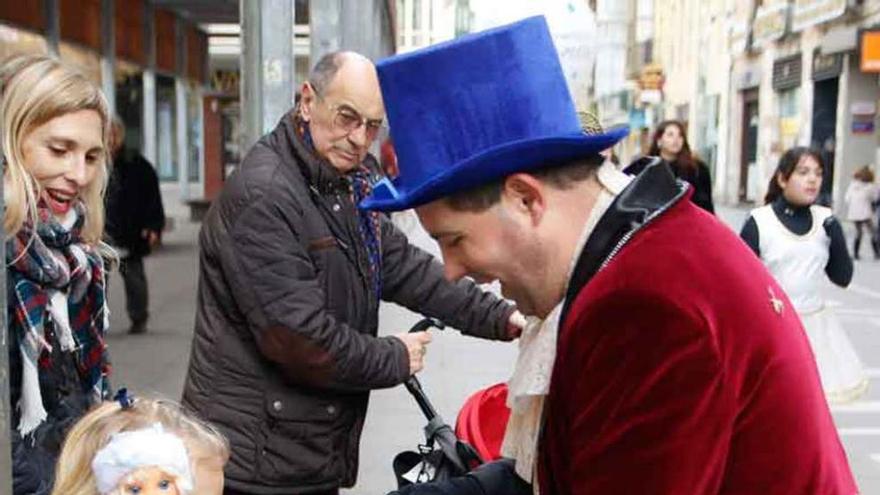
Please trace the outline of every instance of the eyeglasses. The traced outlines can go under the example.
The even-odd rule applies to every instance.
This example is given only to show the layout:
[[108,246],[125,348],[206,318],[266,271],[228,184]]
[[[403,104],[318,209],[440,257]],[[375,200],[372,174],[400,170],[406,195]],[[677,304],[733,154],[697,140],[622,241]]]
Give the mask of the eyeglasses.
[[[367,119],[360,115],[356,110],[345,104],[333,105],[326,103],[328,109],[334,113],[333,124],[337,129],[343,130],[348,134],[364,126],[366,138],[371,141],[375,140],[385,128],[383,119]],[[321,95],[315,92],[318,99],[327,102]]]

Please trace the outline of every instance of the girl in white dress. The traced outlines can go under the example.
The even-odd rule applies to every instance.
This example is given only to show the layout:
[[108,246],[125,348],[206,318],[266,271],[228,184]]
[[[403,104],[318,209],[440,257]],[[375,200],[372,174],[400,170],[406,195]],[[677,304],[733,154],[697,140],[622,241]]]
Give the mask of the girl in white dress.
[[801,146],[789,150],[783,155],[769,185],[764,206],[753,210],[742,230],[741,237],[761,259],[782,286],[801,318],[815,355],[824,391],[830,403],[839,403],[855,400],[867,391],[868,381],[861,363],[851,343],[820,293],[820,287],[826,277],[837,286],[846,287],[852,279],[853,264],[848,252],[842,227],[829,208],[814,204],[821,188],[823,168],[821,157],[814,151]]

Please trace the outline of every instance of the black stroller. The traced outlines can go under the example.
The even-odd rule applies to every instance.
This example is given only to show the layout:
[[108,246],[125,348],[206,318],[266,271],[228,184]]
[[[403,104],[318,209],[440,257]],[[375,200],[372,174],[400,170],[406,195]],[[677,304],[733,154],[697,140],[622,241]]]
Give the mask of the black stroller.
[[[393,459],[393,467],[399,488],[413,484],[444,480],[465,474],[484,463],[473,447],[457,438],[455,432],[438,414],[426,396],[419,381],[414,375],[405,382],[406,389],[412,394],[429,423],[424,428],[425,442],[418,445],[418,450],[401,452]],[[434,327],[441,330],[446,327],[440,320],[427,318],[420,321],[409,330],[410,333],[424,331]]]

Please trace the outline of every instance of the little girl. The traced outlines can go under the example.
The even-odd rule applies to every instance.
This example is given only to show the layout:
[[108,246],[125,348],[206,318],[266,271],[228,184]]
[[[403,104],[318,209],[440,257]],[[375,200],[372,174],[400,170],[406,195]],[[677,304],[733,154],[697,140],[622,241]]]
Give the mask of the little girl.
[[155,495],[223,495],[223,468],[229,456],[228,443],[214,428],[190,415],[179,406],[168,401],[130,398],[122,388],[114,401],[104,403],[82,418],[71,430],[64,444],[56,469],[56,483],[51,495],[126,495],[130,494]]
[[866,391],[868,383],[862,365],[845,333],[820,294],[820,285],[826,277],[839,287],[846,287],[852,279],[853,267],[841,226],[829,208],[814,204],[821,188],[823,168],[821,159],[817,152],[803,147],[795,147],[784,153],[770,181],[765,199],[765,206],[753,210],[742,230],[741,237],[762,260],[783,288],[800,316],[815,355],[825,395],[831,403],[847,402],[858,398]]

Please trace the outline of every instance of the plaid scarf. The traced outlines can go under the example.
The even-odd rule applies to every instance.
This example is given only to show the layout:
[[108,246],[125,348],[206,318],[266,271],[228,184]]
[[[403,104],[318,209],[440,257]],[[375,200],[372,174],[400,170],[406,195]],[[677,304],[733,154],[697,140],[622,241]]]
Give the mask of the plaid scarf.
[[[381,299],[382,286],[381,271],[381,221],[379,212],[358,209],[358,230],[366,249],[372,288],[377,300]],[[372,192],[374,174],[362,162],[357,169],[349,173],[346,178],[349,183],[350,197],[355,207]],[[317,156],[308,123],[300,118],[299,106],[294,113],[294,120],[296,132],[304,141],[317,159],[325,166],[333,168],[323,157]]]
[[93,247],[83,242],[80,235],[85,216],[83,203],[77,203],[70,214],[75,216],[72,227],[65,228],[42,203],[38,209],[38,224],[35,232],[32,224],[28,221],[15,237],[7,240],[8,306],[9,333],[19,342],[23,365],[20,402],[21,419],[18,428],[22,435],[30,433],[45,420],[47,416],[40,390],[39,373],[51,370],[54,366],[51,357],[51,349],[58,344],[63,352],[74,352],[83,390],[95,401],[100,401],[106,391],[105,375],[108,371],[104,338],[108,325],[106,306],[103,260]]

